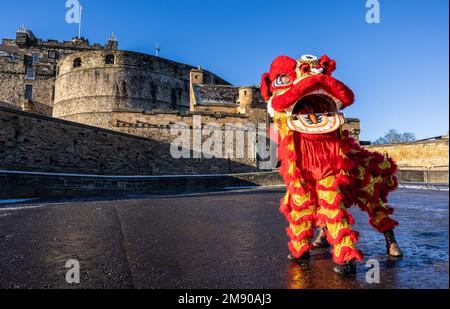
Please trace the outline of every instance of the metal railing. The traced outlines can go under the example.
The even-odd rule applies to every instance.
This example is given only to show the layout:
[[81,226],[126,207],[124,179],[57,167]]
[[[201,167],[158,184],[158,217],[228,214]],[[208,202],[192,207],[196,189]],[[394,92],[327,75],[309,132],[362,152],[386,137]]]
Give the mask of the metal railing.
[[449,166],[435,166],[431,167],[419,166],[399,166],[398,177],[401,185],[416,185],[436,189],[449,189]]

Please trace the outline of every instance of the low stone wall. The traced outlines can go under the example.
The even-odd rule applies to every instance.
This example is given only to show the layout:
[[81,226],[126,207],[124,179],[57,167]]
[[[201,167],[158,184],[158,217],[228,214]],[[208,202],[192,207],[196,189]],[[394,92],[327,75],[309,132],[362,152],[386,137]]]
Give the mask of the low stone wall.
[[[233,174],[201,175],[146,176],[111,176],[43,173],[10,171],[0,170],[0,199],[43,198],[54,198],[100,196],[139,194],[146,194],[161,195],[222,191],[243,188],[250,188],[264,186],[274,186],[283,185],[283,180],[277,171],[269,172]],[[398,175],[402,184],[423,184],[448,185],[448,170],[446,174],[446,181],[438,181],[434,178],[430,179],[428,173],[421,171],[400,171]]]
[[400,168],[399,173],[398,171],[398,176],[401,182],[405,184],[410,183],[433,184],[445,185],[449,186],[449,170],[448,165],[447,167],[433,168],[416,168],[414,167],[410,168],[406,167]]
[[97,196],[133,194],[175,194],[220,191],[230,189],[283,184],[278,172],[221,175],[175,176],[145,176],[141,177],[103,176],[76,175],[4,171],[0,171],[0,199],[39,198]]
[[401,166],[409,166],[430,168],[436,166],[449,166],[449,139],[440,139],[442,140],[426,141],[387,145],[380,145],[368,146],[367,149],[385,154],[384,153],[388,154]]

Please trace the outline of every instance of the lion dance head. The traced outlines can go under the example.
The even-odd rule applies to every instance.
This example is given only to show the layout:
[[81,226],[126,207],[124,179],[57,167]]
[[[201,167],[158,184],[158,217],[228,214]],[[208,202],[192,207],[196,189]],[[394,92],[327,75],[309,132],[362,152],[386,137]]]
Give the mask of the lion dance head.
[[311,55],[304,55],[298,60],[285,56],[279,56],[273,61],[269,73],[265,73],[262,77],[261,90],[262,95],[268,103],[269,114],[274,117],[283,115],[288,118],[287,123],[291,130],[307,134],[323,134],[336,131],[343,126],[345,119],[342,110],[353,104],[355,98],[352,90],[343,83],[332,76],[336,68],[336,62],[325,55],[319,58]]

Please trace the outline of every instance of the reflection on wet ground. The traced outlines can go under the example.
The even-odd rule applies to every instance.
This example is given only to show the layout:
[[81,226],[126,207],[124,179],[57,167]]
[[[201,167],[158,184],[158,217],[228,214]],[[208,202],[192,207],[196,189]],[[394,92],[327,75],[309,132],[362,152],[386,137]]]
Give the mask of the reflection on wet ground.
[[[300,289],[323,288],[448,288],[448,262],[449,200],[448,193],[431,191],[401,190],[393,194],[390,202],[397,211],[395,217],[402,223],[397,232],[397,237],[406,255],[402,260],[386,257],[384,237],[368,226],[367,215],[356,209],[352,211],[356,220],[355,229],[362,233],[359,245],[366,255],[365,261],[376,258],[380,264],[381,283],[371,285],[366,282],[366,264],[359,265],[357,276],[345,278],[333,273],[331,257],[326,249],[313,252],[311,260],[296,265],[287,261],[287,239],[284,233],[286,223],[278,211],[278,202],[283,193],[281,189],[261,189],[247,192],[232,192],[173,198],[143,198],[111,200],[67,201],[61,204],[37,205],[30,204],[23,208],[0,210],[0,287],[5,288],[257,288],[283,288]],[[69,286],[65,281],[65,262],[69,259],[79,259],[81,266],[81,285]]]

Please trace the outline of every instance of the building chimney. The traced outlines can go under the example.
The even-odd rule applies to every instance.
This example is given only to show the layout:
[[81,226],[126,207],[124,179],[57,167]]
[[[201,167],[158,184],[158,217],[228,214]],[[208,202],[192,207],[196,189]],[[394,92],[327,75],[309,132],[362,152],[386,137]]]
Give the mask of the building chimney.
[[22,47],[26,47],[30,46],[35,43],[36,39],[36,38],[32,32],[32,31],[26,29],[24,25],[21,25],[16,32],[16,43],[17,45]]
[[113,32],[107,43],[106,48],[112,50],[118,50],[118,40],[114,33]]
[[204,80],[204,75],[203,71],[199,65],[197,69],[192,69],[190,72],[190,112],[195,111],[196,102],[196,98],[195,85],[202,84],[203,84]]

